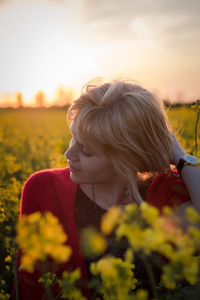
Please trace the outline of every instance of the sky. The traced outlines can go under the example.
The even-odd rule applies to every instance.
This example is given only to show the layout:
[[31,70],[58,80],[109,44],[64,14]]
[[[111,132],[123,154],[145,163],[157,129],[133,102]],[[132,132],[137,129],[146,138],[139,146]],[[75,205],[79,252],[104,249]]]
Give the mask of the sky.
[[110,80],[116,78],[133,80],[144,87],[158,94],[161,98],[173,101],[193,101],[200,97],[200,61],[199,57],[200,49],[200,0],[194,0],[108,0],[104,1],[100,0],[0,0],[0,106],[6,101],[13,101],[16,92],[22,92],[26,104],[30,104],[39,90],[43,90],[46,94],[48,101],[52,101],[59,86],[63,86],[67,89],[74,89],[77,96],[85,84],[92,79],[100,77]]

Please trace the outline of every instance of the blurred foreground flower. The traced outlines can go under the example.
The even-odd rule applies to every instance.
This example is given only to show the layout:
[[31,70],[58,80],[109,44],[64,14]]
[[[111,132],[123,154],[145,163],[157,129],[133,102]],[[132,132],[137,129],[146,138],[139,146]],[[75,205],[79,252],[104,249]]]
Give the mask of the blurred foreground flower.
[[[198,213],[191,207],[187,209],[186,214],[188,217],[189,225],[187,231],[180,227],[181,222],[169,207],[164,207],[162,215],[157,208],[151,206],[143,202],[140,206],[133,204],[127,205],[123,213],[116,207],[111,208],[102,219],[101,230],[105,235],[109,235],[115,230],[114,238],[106,237],[94,228],[90,228],[84,229],[81,237],[84,256],[95,260],[101,255],[99,260],[90,264],[90,270],[93,277],[89,283],[89,287],[94,290],[98,298],[106,300],[148,300],[148,292],[144,290],[134,290],[137,288],[143,287],[134,275],[134,262],[137,263],[137,257],[143,259],[146,270],[152,289],[154,299],[159,299],[157,292],[158,285],[162,283],[164,289],[175,291],[179,283],[187,281],[188,285],[193,286],[198,285],[198,278],[200,262],[199,252],[200,250],[200,231],[198,228],[200,217]],[[50,213],[41,214],[37,212],[28,216],[23,216],[17,227],[18,233],[18,243],[23,252],[21,263],[23,268],[29,272],[34,271],[34,265],[36,261],[44,261],[49,255],[55,262],[63,262],[68,260],[71,254],[71,248],[65,245],[67,238],[62,228],[57,219]],[[80,270],[77,269],[71,272],[67,271],[63,273],[62,279],[58,279],[54,274],[49,273],[41,279],[47,290],[56,283],[61,287],[61,298],[66,299],[84,299],[80,288],[81,277]],[[112,241],[122,242],[124,246],[122,256],[118,257],[112,256],[112,252],[107,244],[107,239],[109,245],[109,239]],[[161,273],[157,282],[154,277],[154,262],[150,259],[158,259]]]
[[64,271],[62,275],[62,279],[60,281],[59,279],[59,284],[62,290],[62,294],[61,298],[63,299],[74,300],[87,300],[82,294],[81,290],[79,290],[76,286],[77,282],[81,279],[81,274],[80,269],[77,268],[76,270],[70,272]]
[[29,272],[33,272],[36,261],[45,261],[48,255],[54,260],[59,263],[66,262],[69,258],[71,254],[71,248],[65,244],[67,237],[58,221],[58,219],[49,212],[45,212],[43,216],[40,212],[36,212],[29,215],[23,215],[17,226],[17,240],[20,248],[22,249],[21,268]]
[[49,272],[45,273],[42,277],[39,278],[38,282],[43,283],[44,286],[46,290],[46,294],[50,288],[56,284],[60,286],[61,290],[60,294],[59,294],[54,298],[50,297],[51,300],[59,298],[71,300],[87,300],[82,294],[81,290],[78,289],[78,282],[81,278],[81,273],[79,268],[78,268],[73,271],[69,272],[65,270],[62,274],[62,278],[60,279],[59,280],[55,273]]
[[47,288],[50,286],[51,286],[58,281],[58,279],[55,273],[49,272],[45,273],[42,277],[39,278],[38,282],[43,283],[44,287]]
[[89,227],[82,231],[81,238],[82,249],[85,256],[90,258],[98,256],[102,254],[103,254],[107,247],[107,242],[103,235],[96,230],[95,228]]
[[196,211],[194,207],[190,206],[191,207],[188,207],[186,211],[187,219],[191,222],[195,224],[195,223],[199,223],[200,221],[200,216],[197,211]]
[[[135,266],[134,265],[124,261],[122,259],[110,256],[106,256],[101,259],[96,263],[92,263],[90,266],[91,273],[95,276],[101,276],[102,282],[99,292],[104,295],[104,299],[129,299],[130,294],[136,287],[137,280],[135,277],[133,270]],[[112,294],[112,298],[108,297]],[[143,299],[147,299],[144,296]]]
[[101,230],[103,234],[108,235],[111,233],[117,224],[120,216],[122,215],[122,210],[117,206],[112,206],[109,211],[103,215],[101,225]]
[[[113,211],[111,210],[107,212],[105,217],[102,220],[102,227],[104,227],[105,220],[107,224],[112,223],[116,228],[116,238],[119,240],[123,238],[126,238],[134,254],[149,256],[153,253],[157,253],[158,256],[161,257],[164,264],[162,278],[167,288],[175,288],[177,280],[186,279],[191,284],[195,284],[197,281],[199,266],[199,259],[195,252],[200,250],[200,231],[194,225],[200,220],[199,214],[191,207],[187,209],[187,215],[190,222],[193,222],[194,226],[190,226],[187,233],[180,227],[180,221],[173,213],[169,207],[165,207],[161,216],[158,209],[143,202],[140,207],[134,204],[127,205],[124,212],[119,219],[119,217],[113,218]],[[112,225],[107,227],[112,229]]]

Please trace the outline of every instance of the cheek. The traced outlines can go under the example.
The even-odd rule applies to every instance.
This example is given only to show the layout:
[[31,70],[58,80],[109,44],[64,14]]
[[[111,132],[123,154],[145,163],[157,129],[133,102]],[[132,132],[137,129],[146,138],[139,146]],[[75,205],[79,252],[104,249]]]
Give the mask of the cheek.
[[86,174],[87,172],[87,174],[95,177],[99,177],[107,175],[109,178],[109,176],[113,176],[115,172],[114,169],[114,168],[111,163],[100,159],[101,160],[92,160],[86,163],[85,162],[84,169]]
[[100,160],[87,159],[82,161],[81,166],[81,171],[79,172],[71,172],[70,176],[72,180],[78,184],[83,184],[100,183],[109,181],[113,178],[115,177],[116,173],[114,170],[113,166],[111,164],[101,160]]

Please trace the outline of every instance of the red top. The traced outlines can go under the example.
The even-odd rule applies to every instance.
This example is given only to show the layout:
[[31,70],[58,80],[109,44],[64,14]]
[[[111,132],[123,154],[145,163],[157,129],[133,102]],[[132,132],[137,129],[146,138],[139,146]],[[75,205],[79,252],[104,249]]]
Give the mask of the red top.
[[[22,214],[30,214],[37,211],[43,212],[48,211],[52,212],[54,216],[56,216],[63,227],[68,237],[67,243],[72,249],[72,255],[70,259],[66,264],[62,264],[60,271],[56,273],[59,276],[64,269],[74,269],[78,267],[81,269],[82,279],[87,280],[86,268],[85,268],[83,256],[81,252],[79,237],[74,215],[74,202],[78,185],[71,181],[68,167],[61,169],[49,169],[36,172],[27,179],[23,188],[20,206],[20,218]],[[148,189],[146,196],[146,202],[155,206],[161,210],[163,206],[167,205],[173,207],[190,200],[187,190],[182,180],[173,175],[178,173],[176,171],[172,171],[170,175],[162,174],[155,178]],[[24,271],[18,271],[18,284],[19,300],[41,300],[44,293],[43,285],[39,283],[33,287],[31,283],[36,283],[38,278],[41,276],[38,271],[30,274]],[[19,251],[17,261],[17,269],[20,264],[21,251]],[[58,289],[54,288],[52,293],[58,294]],[[13,288],[13,295],[12,299],[15,299],[15,288]],[[85,294],[89,299],[89,295],[86,290]]]

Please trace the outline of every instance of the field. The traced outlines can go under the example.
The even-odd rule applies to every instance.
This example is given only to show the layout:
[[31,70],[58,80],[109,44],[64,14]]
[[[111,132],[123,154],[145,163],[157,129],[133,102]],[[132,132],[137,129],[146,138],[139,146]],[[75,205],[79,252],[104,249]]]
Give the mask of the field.
[[[45,109],[28,109],[23,108],[19,109],[0,109],[0,152],[1,156],[0,165],[0,251],[0,299],[9,299],[13,276],[13,265],[15,257],[16,248],[15,237],[15,225],[18,218],[20,193],[24,182],[31,173],[41,169],[62,167],[66,166],[67,162],[64,153],[68,146],[70,139],[70,134],[67,127],[66,116],[68,110],[55,108]],[[167,111],[171,124],[181,143],[188,153],[194,151],[195,144],[194,139],[194,132],[197,113],[190,107],[181,106],[183,107],[172,107]],[[200,145],[200,133],[198,133],[198,141]],[[198,132],[200,132],[200,126],[198,126]]]

